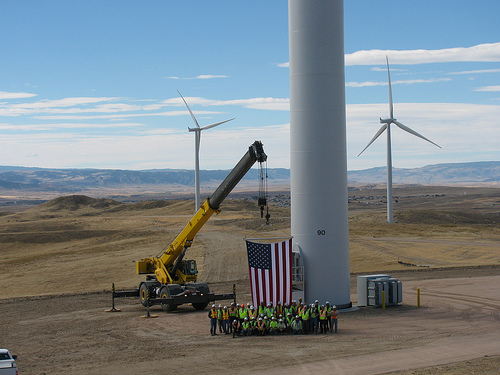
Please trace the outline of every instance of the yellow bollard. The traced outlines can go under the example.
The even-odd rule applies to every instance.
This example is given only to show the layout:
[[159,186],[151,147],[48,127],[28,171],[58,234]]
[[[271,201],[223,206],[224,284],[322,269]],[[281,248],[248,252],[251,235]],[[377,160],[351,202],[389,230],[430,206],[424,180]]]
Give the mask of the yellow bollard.
[[417,307],[420,307],[420,288],[417,288]]
[[385,291],[382,291],[382,307],[384,311],[386,307],[385,297],[386,293]]

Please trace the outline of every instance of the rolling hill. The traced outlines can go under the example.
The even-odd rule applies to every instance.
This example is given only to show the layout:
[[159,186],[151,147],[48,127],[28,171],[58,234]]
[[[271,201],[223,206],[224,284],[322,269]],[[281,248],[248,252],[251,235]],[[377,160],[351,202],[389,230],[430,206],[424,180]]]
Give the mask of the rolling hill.
[[[29,191],[71,193],[89,189],[108,188],[117,188],[161,186],[165,188],[172,187],[192,187],[194,183],[194,170],[144,170],[138,171],[128,170],[94,169],[54,169],[0,166],[0,191]],[[464,184],[479,184],[488,185],[500,183],[500,161],[438,164],[413,169],[395,168],[393,172],[393,182],[399,184],[443,185]],[[348,172],[349,184],[371,184],[386,183],[386,167],[377,167],[369,169]],[[277,168],[267,170],[269,184],[288,189],[290,182],[290,170]],[[202,184],[206,187],[217,186],[228,174],[230,170],[201,170],[200,177]],[[242,183],[255,181],[258,177],[257,169],[253,169],[243,178]]]

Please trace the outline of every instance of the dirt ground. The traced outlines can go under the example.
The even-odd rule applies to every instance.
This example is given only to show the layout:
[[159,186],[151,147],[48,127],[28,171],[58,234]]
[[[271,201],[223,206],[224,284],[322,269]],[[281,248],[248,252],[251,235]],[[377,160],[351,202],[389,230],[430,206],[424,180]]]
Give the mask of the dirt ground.
[[[422,188],[400,189],[396,225],[386,225],[382,205],[350,202],[351,300],[356,303],[356,274],[387,273],[403,281],[404,296],[403,305],[386,309],[363,308],[342,315],[338,335],[255,337],[210,336],[207,313],[184,306],[170,314],[155,306],[151,311],[157,318],[142,318],[147,313],[135,298],[116,300],[120,313],[103,312],[111,307],[111,282],[121,289],[135,288],[143,277],[135,275],[135,261],[161,252],[192,216],[192,201],[158,201],[122,205],[112,201],[67,197],[22,212],[0,211],[0,346],[19,354],[20,374],[117,374],[164,373],[169,369],[194,369],[201,374],[235,370],[239,372],[373,374],[401,371],[397,374],[438,374],[499,373],[500,281],[500,222],[498,218],[499,189],[468,189],[466,195],[460,190],[435,187],[433,191]],[[253,208],[255,202],[229,199],[224,204],[222,213],[210,220],[196,238],[188,256],[197,260],[200,280],[209,282],[213,292],[228,293],[237,284],[238,302],[250,301],[243,237],[289,235],[290,212],[287,207],[272,207],[271,225],[265,225]],[[416,287],[422,290],[422,308],[416,308]],[[378,192],[365,190],[359,196],[376,197]]]
[[[236,370],[240,373],[374,374],[419,368],[397,374],[461,374],[468,373],[497,374],[500,365],[500,310],[500,267],[393,273],[403,281],[404,294],[403,305],[388,307],[385,311],[380,308],[360,308],[357,312],[341,313],[338,334],[294,336],[242,337],[233,338],[229,335],[210,336],[207,311],[197,311],[186,305],[171,313],[166,313],[157,306],[150,309],[155,318],[145,318],[146,311],[135,298],[116,299],[116,306],[121,312],[105,312],[111,305],[110,293],[95,293],[7,299],[0,300],[2,343],[19,355],[18,363],[22,374],[115,374],[164,373],[169,369],[196,369],[196,373],[207,374]],[[244,285],[239,285],[240,293],[238,301],[249,301],[249,295],[244,292]],[[421,288],[421,308],[416,307],[416,287]],[[232,286],[220,284],[218,290]]]

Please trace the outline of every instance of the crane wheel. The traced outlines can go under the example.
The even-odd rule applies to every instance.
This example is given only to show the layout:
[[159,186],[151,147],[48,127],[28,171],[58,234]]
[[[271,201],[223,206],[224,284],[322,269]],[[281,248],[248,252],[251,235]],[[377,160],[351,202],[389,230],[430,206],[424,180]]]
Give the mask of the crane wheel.
[[208,303],[206,302],[202,302],[200,303],[192,303],[192,306],[197,310],[201,310],[205,309],[208,305]]
[[146,283],[141,283],[139,290],[139,295],[141,303],[144,307],[147,307],[149,302],[149,298],[151,298],[150,293],[150,291]]
[[[160,298],[169,298],[170,296],[170,292],[168,287],[165,286],[161,288],[160,293]],[[163,303],[161,305],[164,311],[170,312],[176,309],[176,305],[173,304]]]

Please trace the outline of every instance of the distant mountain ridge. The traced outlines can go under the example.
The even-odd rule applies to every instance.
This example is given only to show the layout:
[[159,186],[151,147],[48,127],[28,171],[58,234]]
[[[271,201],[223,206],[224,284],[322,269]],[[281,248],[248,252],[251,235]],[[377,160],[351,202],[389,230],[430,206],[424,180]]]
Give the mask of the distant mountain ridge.
[[[482,162],[456,163],[448,163],[429,165],[418,168],[393,168],[393,183],[402,184],[451,184],[482,183],[500,183],[500,161],[484,161]],[[378,167],[364,170],[348,172],[348,180],[352,182],[369,183],[386,183],[387,179],[386,175],[387,171],[387,167]]]
[[[175,186],[194,186],[194,170],[144,170],[140,171],[101,169],[58,169],[19,167],[0,166],[0,190],[25,190],[71,192],[88,189],[108,187],[107,188],[134,186],[168,185]],[[407,169],[401,168],[395,168],[393,172],[393,182],[400,184],[457,184],[500,183],[500,161],[488,161],[486,162],[455,163],[428,165],[424,167]],[[386,183],[386,167],[381,167],[348,172],[349,183],[361,184]],[[276,168],[267,170],[269,183],[284,186],[289,186],[290,180],[290,169]],[[230,170],[201,170],[200,175],[201,182],[210,185],[222,181],[228,174]],[[251,169],[242,181],[255,181],[258,177],[257,169]]]

